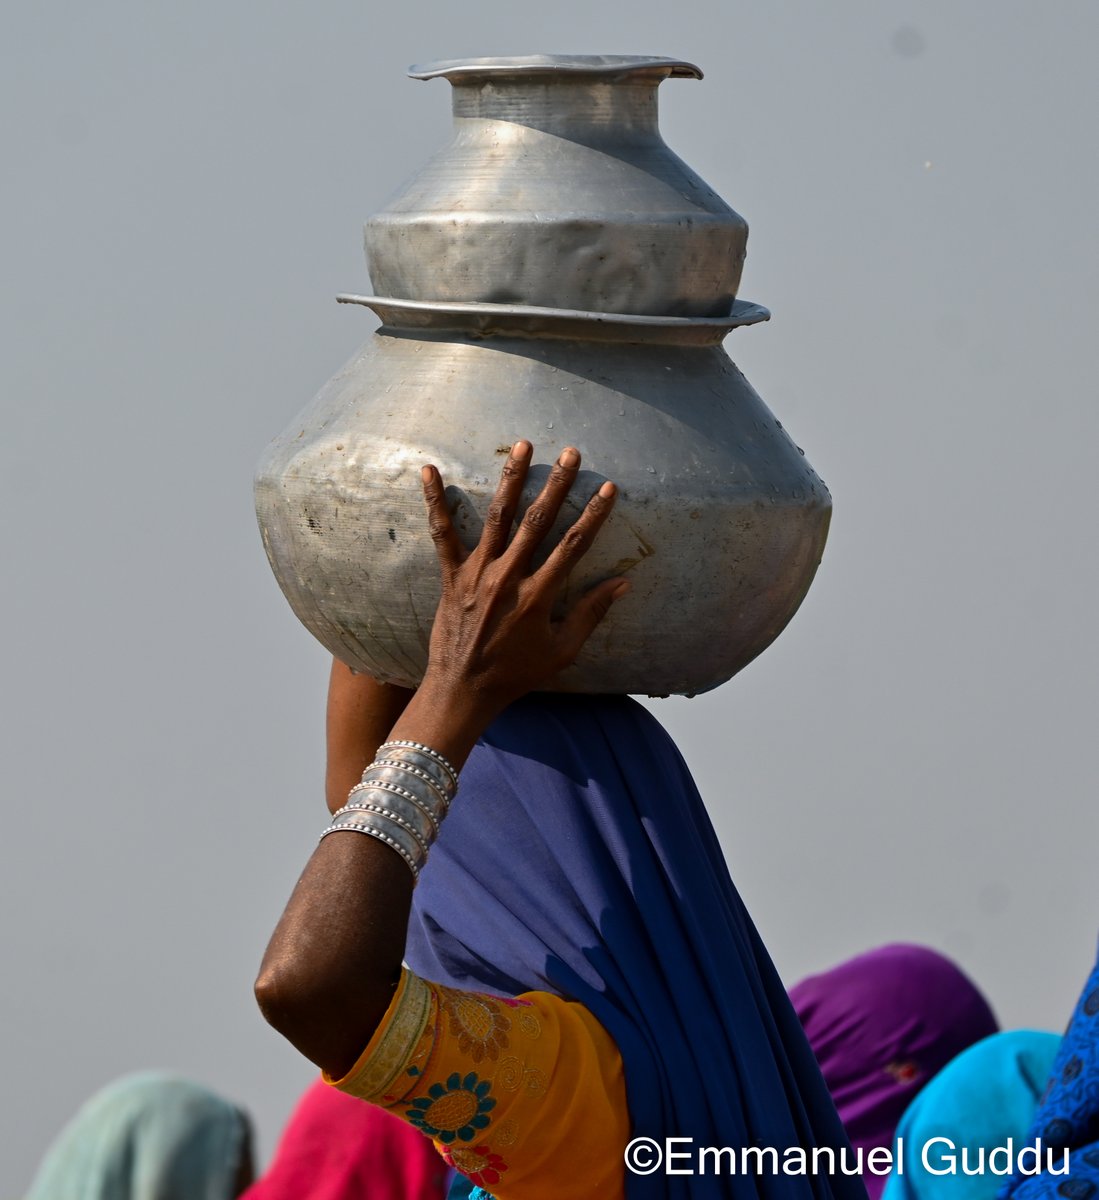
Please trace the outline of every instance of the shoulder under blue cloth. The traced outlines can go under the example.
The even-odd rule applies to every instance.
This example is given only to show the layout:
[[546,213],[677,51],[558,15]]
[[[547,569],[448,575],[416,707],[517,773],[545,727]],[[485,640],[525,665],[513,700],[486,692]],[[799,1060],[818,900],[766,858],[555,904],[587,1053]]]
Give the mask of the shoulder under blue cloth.
[[[787,994],[733,885],[702,800],[675,746],[659,724],[638,703],[622,697],[533,696],[513,706],[487,731],[462,772],[461,790],[415,894],[406,959],[413,971],[443,984],[511,995],[540,988],[584,1003],[614,1038],[624,1061],[634,1135],[692,1138],[695,1146],[786,1148],[848,1145],[835,1109]],[[859,1177],[717,1174],[666,1176],[626,1176],[630,1200],[673,1197],[796,1200],[866,1197]],[[732,779],[727,801],[749,804]]]

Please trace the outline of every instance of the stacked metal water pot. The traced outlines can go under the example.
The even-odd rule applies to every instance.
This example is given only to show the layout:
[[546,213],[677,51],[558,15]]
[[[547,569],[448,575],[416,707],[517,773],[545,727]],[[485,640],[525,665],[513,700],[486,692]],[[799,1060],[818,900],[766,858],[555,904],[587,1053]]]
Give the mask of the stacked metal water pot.
[[667,77],[702,78],[697,67],[677,60],[645,57],[538,56],[446,62],[410,71],[414,79],[447,78],[454,87],[454,137],[365,229],[367,260],[377,297],[339,297],[372,308],[383,324],[269,449],[257,471],[256,502],[265,547],[279,583],[300,620],[338,658],[383,680],[412,686],[422,677],[439,589],[437,561],[425,522],[419,469],[433,461],[445,479],[460,535],[474,545],[506,451],[521,436],[537,449],[524,507],[566,443],[580,448],[584,467],[556,530],[570,524],[604,478],[621,488],[617,508],[568,586],[571,597],[609,575],[629,575],[634,590],[612,610],[558,686],[571,691],[662,694],[699,692],[723,683],[766,648],[796,612],[820,561],[832,508],[829,494],[800,451],[720,346],[730,329],[768,319],[767,309],[736,299],[748,233],[746,223],[665,145],[657,126],[657,87]]

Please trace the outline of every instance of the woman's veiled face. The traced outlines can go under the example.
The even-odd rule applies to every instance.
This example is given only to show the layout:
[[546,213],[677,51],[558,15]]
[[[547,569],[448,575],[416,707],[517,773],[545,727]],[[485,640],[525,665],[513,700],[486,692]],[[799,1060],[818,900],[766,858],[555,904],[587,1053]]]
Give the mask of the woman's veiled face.
[[997,1022],[985,998],[963,972],[947,958],[924,946],[897,944],[868,952],[798,984],[789,992],[853,1144],[868,1147],[889,1145],[904,1109],[921,1088],[963,1049],[997,1031]]

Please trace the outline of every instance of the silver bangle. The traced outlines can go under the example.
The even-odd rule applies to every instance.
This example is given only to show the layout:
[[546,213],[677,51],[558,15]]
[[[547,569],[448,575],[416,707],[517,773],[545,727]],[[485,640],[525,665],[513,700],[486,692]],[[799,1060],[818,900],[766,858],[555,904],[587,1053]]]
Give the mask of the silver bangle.
[[411,776],[428,785],[438,796],[444,809],[448,808],[454,794],[452,790],[433,775],[410,762],[399,759],[386,757],[376,759],[364,773],[364,780],[368,772],[375,777],[387,778],[386,771],[398,770],[406,777]]
[[351,789],[346,804],[333,815],[320,839],[339,831],[354,831],[376,838],[399,853],[409,867],[416,882],[457,788],[457,772],[446,759],[431,748],[415,742],[393,741],[380,746],[377,759],[363,772],[362,780]]
[[426,856],[418,840],[396,823],[369,811],[351,812],[341,809],[341,814],[322,832],[321,839],[335,832],[352,831],[365,834],[381,841],[400,854],[412,872],[415,882],[418,878]]
[[428,816],[434,828],[434,837],[438,832],[439,824],[447,813],[448,805],[439,802],[436,794],[431,791],[420,781],[413,778],[404,779],[406,786],[390,778],[392,771],[387,768],[383,771],[367,770],[362,781],[351,789],[348,798],[348,803],[362,793],[373,790],[386,792],[414,803]]
[[429,761],[436,764],[444,770],[449,780],[449,789],[452,796],[458,789],[458,772],[445,757],[430,747],[416,742],[404,740],[395,740],[384,743],[378,750],[378,756],[382,756],[382,752],[394,749],[414,752],[420,755],[426,756]]
[[376,838],[400,854],[412,873],[414,882],[418,882],[420,867],[415,859],[398,842],[376,827],[362,824],[346,824],[327,828],[321,833],[321,839],[332,833],[344,831],[355,831]]
[[369,811],[394,820],[414,834],[421,844],[425,857],[437,834],[437,830],[426,813],[417,804],[402,797],[380,791],[349,797],[349,803],[338,813]]
[[384,762],[387,770],[412,769],[419,775],[426,775],[434,787],[445,796],[448,806],[456,792],[446,771],[431,759],[415,750],[407,749],[391,748],[385,752],[385,758],[377,760],[364,773],[364,778],[368,777],[376,770],[382,769],[380,764]]

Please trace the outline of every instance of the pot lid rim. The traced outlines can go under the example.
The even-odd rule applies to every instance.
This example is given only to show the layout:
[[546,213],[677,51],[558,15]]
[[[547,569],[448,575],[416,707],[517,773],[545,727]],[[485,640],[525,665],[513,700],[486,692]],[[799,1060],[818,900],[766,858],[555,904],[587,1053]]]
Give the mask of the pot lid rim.
[[728,315],[717,317],[683,317],[586,311],[523,305],[457,301],[433,302],[342,293],[336,297],[338,303],[362,305],[373,310],[385,326],[406,327],[387,318],[389,314],[408,314],[412,319],[406,328],[464,329],[503,336],[513,334],[616,341],[633,339],[678,342],[697,345],[718,344],[732,329],[768,321],[772,315],[767,308],[754,302],[735,299]]
[[410,78],[421,80],[444,77],[451,81],[505,76],[554,76],[569,75],[603,77],[646,73],[669,77],[703,79],[703,72],[698,66],[685,60],[670,57],[637,55],[592,55],[561,54],[551,55],[489,56],[436,61],[412,65],[407,72]]

